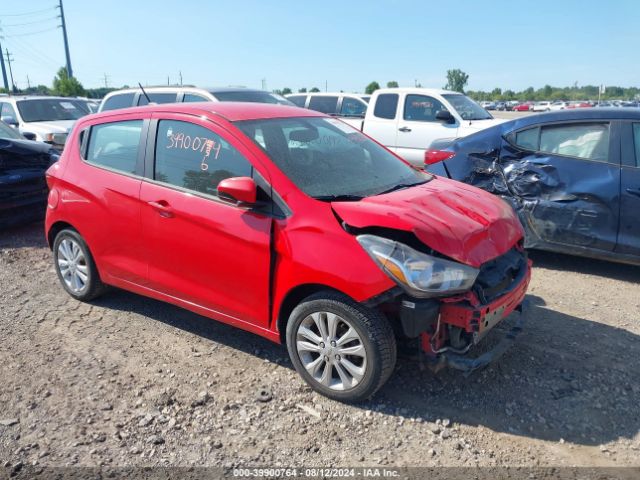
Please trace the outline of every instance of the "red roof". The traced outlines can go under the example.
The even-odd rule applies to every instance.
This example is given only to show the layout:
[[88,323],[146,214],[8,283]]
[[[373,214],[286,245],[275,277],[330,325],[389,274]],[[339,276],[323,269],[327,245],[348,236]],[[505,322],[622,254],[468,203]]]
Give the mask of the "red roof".
[[181,103],[150,105],[147,106],[105,111],[95,115],[99,117],[122,113],[131,113],[145,111],[182,113],[196,115],[211,113],[218,115],[230,121],[250,120],[274,118],[305,117],[318,117],[327,115],[312,110],[296,107],[272,104],[243,102],[198,102],[194,103]]

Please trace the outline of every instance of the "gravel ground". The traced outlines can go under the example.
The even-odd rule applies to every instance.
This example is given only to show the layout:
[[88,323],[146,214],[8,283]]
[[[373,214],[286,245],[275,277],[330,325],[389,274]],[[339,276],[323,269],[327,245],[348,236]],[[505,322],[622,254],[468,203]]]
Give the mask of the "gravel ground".
[[88,305],[72,300],[59,285],[39,223],[0,234],[0,460],[7,471],[25,466],[152,466],[156,465],[275,466],[640,466],[640,268],[534,251],[535,270],[529,294],[531,305],[523,338],[498,363],[469,378],[448,370],[434,375],[411,360],[400,359],[393,377],[372,401],[358,406],[347,406],[321,397],[306,387],[291,366],[284,347],[169,305],[116,290]]

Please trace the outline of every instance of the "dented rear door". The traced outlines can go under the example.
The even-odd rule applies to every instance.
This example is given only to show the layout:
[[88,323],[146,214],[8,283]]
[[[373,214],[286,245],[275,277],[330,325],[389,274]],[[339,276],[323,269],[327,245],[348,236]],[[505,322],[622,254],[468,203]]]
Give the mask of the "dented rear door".
[[640,224],[638,220],[640,209],[640,122],[623,122],[621,130],[622,141],[621,146],[621,190],[620,227],[616,251],[623,254],[640,255]]
[[567,122],[530,127],[508,135],[501,153],[500,168],[504,181],[527,232],[527,246],[533,248],[549,244],[583,247],[612,252],[616,246],[620,211],[620,122],[597,121]]

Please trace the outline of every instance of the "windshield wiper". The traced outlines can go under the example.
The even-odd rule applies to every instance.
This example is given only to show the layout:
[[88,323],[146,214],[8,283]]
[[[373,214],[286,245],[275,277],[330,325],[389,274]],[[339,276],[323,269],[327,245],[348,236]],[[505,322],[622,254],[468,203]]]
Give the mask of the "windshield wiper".
[[408,188],[426,183],[427,183],[427,180],[419,182],[408,184],[398,184],[388,189],[378,193],[378,194],[375,195],[380,195],[403,189]]
[[358,201],[363,199],[365,197],[356,195],[348,194],[342,194],[340,195],[328,195],[314,196],[313,198],[317,200],[324,201]]

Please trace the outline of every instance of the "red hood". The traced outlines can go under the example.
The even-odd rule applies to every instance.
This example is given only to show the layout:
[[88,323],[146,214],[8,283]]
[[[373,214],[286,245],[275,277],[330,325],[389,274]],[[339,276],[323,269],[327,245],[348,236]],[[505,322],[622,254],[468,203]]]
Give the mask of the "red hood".
[[507,252],[523,235],[521,224],[510,206],[500,199],[480,189],[448,179],[435,178],[425,184],[387,194],[369,197],[357,202],[333,202],[332,206],[339,217],[349,225],[357,228],[374,227],[383,227],[413,232],[423,243],[438,252],[465,264],[476,267]]

